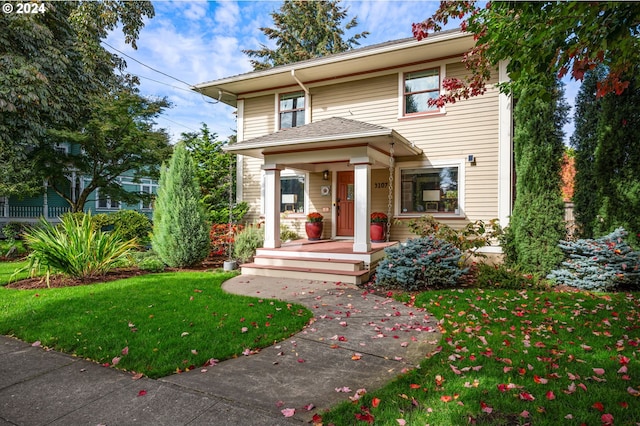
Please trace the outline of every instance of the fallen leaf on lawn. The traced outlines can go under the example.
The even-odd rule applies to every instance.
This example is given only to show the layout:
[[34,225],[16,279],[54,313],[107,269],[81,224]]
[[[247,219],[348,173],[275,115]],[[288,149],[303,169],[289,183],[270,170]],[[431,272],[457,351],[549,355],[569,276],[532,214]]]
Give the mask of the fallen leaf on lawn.
[[435,377],[435,381],[437,386],[441,386],[445,380],[441,375],[436,375]]
[[604,407],[602,403],[600,402],[595,402],[592,406],[592,407],[601,412],[604,412]]
[[366,389],[362,388],[360,389],[359,389],[355,392],[354,396],[350,396],[349,399],[352,401],[358,401],[365,393],[366,395]]
[[316,413],[316,414],[313,415],[312,420],[314,426],[317,425],[322,425],[322,417]]
[[608,414],[603,414],[601,417],[602,424],[605,425],[613,425],[614,420],[613,415],[606,413]]
[[114,357],[112,360],[112,365],[114,365],[114,366],[118,364],[121,358],[122,357]]
[[520,416],[524,418],[528,418],[530,415],[530,413],[526,410],[525,410],[520,413]]
[[549,400],[554,400],[556,398],[554,393],[551,390],[546,393],[546,398]]
[[40,341],[37,341],[33,342],[31,346],[34,347],[39,347],[41,346],[41,342]]
[[530,401],[534,401],[535,399],[535,397],[531,394],[527,392],[520,392],[519,397],[521,400]]
[[639,391],[632,387],[628,387],[627,390],[628,393],[633,396],[638,397],[640,396],[640,391]]
[[569,420],[573,419],[573,415],[571,414],[566,414],[568,415],[564,416],[565,419],[569,419]]
[[440,397],[440,399],[441,401],[447,403],[451,401],[452,401],[453,398],[450,396],[448,395],[444,395]]
[[413,389],[417,389],[421,388],[421,385],[417,384],[410,384],[410,388]]
[[605,374],[605,370],[602,368],[593,368],[594,373],[598,375],[603,375]]
[[248,327],[242,327],[241,330],[242,333],[244,333],[248,332]]
[[132,380],[138,380],[142,378],[143,376],[143,374],[141,373],[137,373],[132,376]]
[[195,349],[192,349],[191,352],[193,355],[197,355],[198,353],[199,352]]
[[534,375],[534,382],[540,384],[547,384],[549,380],[536,375]]
[[487,413],[487,414],[491,414],[493,410],[493,408],[489,406],[485,403],[482,400],[480,403],[481,407],[481,411]]
[[295,408],[288,408],[281,410],[281,414],[282,413],[284,417],[290,417],[294,416],[295,412]]
[[373,408],[377,408],[379,405],[381,401],[379,398],[375,397],[372,400],[372,406]]
[[587,391],[587,389],[586,385],[582,384],[584,383],[578,383],[580,384],[576,385],[585,391]]
[[406,426],[406,420],[402,419],[396,419],[397,422],[399,426]]
[[182,332],[181,335],[181,337],[185,337],[186,336],[190,334],[187,332]]
[[138,394],[138,397],[143,396],[144,396],[148,393],[147,392],[146,390],[140,390]]
[[127,355],[129,351],[128,345],[127,347],[123,348],[121,352],[122,355]]

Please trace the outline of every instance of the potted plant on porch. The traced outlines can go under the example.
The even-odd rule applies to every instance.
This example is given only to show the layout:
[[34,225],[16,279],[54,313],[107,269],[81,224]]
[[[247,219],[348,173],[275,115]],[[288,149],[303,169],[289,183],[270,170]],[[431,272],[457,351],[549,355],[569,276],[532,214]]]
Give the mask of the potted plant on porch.
[[305,229],[308,239],[312,241],[316,240],[320,240],[322,236],[323,226],[323,216],[317,212],[313,212],[308,214],[306,218]]
[[372,212],[370,219],[370,236],[372,242],[382,242],[386,241],[386,234],[388,222],[388,217],[385,213],[379,212]]

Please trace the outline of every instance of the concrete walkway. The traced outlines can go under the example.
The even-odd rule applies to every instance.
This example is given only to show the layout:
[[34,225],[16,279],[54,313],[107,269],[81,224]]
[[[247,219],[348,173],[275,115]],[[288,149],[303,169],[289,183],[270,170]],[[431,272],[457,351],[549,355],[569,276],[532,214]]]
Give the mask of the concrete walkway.
[[[435,346],[440,338],[434,319],[424,312],[351,286],[338,283],[245,276],[238,276],[224,283],[224,289],[231,293],[267,298],[275,298],[302,304],[314,312],[315,322],[291,338],[254,354],[226,361],[213,366],[155,380],[144,378],[135,381],[130,374],[67,355],[41,349],[7,337],[0,336],[0,425],[113,425],[122,424],[185,425],[285,425],[309,422],[316,413],[321,415],[326,409],[353,396],[359,388],[373,391],[404,371],[417,365]],[[295,409],[294,417],[284,417],[283,409]]]

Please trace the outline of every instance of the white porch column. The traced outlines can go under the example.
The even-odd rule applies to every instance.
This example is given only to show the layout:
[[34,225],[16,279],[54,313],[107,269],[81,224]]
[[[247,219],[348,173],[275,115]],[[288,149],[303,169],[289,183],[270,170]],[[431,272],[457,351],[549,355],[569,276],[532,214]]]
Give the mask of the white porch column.
[[262,166],[265,173],[265,181],[264,204],[265,208],[264,239],[264,248],[277,248],[281,246],[280,233],[280,190],[281,186],[280,177],[280,172],[283,168],[275,164],[266,164]]
[[354,238],[353,251],[359,253],[371,251],[370,233],[371,196],[371,185],[370,181],[371,175],[371,164],[368,157],[363,158],[352,158],[350,162],[354,165],[354,191],[355,195],[354,210]]

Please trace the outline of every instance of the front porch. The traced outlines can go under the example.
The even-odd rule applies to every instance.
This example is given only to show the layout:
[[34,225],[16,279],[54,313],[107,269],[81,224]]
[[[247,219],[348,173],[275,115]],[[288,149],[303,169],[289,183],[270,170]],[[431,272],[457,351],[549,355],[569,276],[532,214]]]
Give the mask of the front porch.
[[361,284],[367,282],[371,277],[379,261],[385,256],[384,249],[399,242],[372,243],[369,252],[355,252],[353,246],[353,240],[331,240],[311,241],[304,239],[284,243],[279,248],[259,248],[253,262],[241,265],[242,274],[275,277],[343,282],[353,284]]

